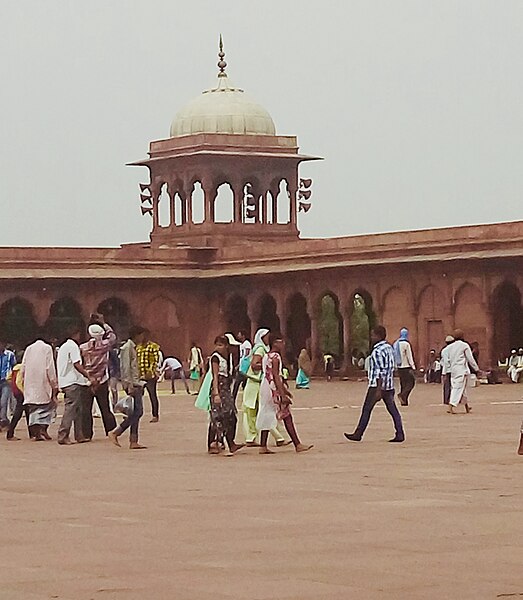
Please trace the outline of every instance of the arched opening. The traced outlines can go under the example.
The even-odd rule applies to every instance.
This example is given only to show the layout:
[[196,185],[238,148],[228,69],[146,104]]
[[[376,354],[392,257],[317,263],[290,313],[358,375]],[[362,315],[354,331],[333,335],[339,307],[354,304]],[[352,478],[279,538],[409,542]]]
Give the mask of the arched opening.
[[258,328],[268,328],[272,333],[281,334],[280,320],[277,314],[277,305],[275,299],[270,294],[266,294],[260,299],[259,306],[258,316],[257,320]]
[[164,183],[161,188],[159,199],[158,211],[159,225],[162,227],[168,227],[171,223],[170,200],[167,183]]
[[192,217],[193,223],[198,224],[204,222],[205,212],[205,195],[204,191],[200,182],[196,182],[193,189],[190,200],[192,204]]
[[279,190],[277,197],[277,222],[283,224],[289,223],[290,219],[290,195],[288,189],[288,185],[286,180],[280,181]]
[[438,351],[443,347],[445,336],[451,332],[446,332],[444,326],[444,318],[446,313],[444,297],[440,290],[432,284],[423,289],[419,297],[418,322],[418,332],[419,344],[418,348],[419,362],[419,366],[427,368],[429,361],[429,354],[431,349]]
[[182,225],[184,221],[183,219],[184,211],[184,204],[180,195],[177,191],[174,196],[174,207],[175,225],[178,226]]
[[382,323],[387,331],[388,337],[391,342],[397,339],[402,328],[407,328],[412,333],[414,324],[411,312],[408,308],[408,301],[407,296],[403,289],[395,286],[388,290],[384,296],[383,305],[383,310]]
[[151,339],[160,345],[160,346],[165,357],[174,352],[179,352],[179,341],[177,337],[179,325],[179,321],[176,306],[173,300],[163,296],[159,296],[146,303],[145,303],[140,322],[143,326],[149,330]]
[[82,317],[82,311],[81,307],[77,301],[70,297],[64,297],[57,300],[51,305],[48,318],[46,322],[45,328],[49,335],[60,343],[65,337],[69,326],[74,325],[79,325],[85,329],[85,323]]
[[111,297],[102,301],[97,307],[97,311],[103,315],[105,320],[114,330],[119,340],[123,340],[127,339],[130,327],[132,323],[131,320],[130,309],[126,302],[119,298],[115,297]]
[[234,219],[234,195],[231,186],[227,183],[223,183],[218,187],[215,202],[215,222],[226,223],[231,223]]
[[266,208],[266,222],[271,224],[277,221],[277,214],[276,217],[273,213],[273,204],[274,206],[273,197],[271,192],[267,192],[264,199],[265,204]]
[[15,297],[4,302],[0,308],[0,333],[2,340],[13,345],[18,350],[25,348],[36,336],[38,332],[38,326],[33,311],[33,307],[31,303],[24,299],[19,297]]
[[473,284],[466,282],[457,292],[455,298],[455,327],[463,330],[465,334],[465,338],[469,343],[478,342],[480,350],[483,350],[481,358],[486,360],[485,351],[487,344],[487,315],[483,304],[481,290]]
[[364,289],[359,289],[354,292],[351,301],[351,307],[350,326],[351,352],[352,356],[368,355],[371,349],[370,332],[376,323],[376,319],[373,307],[372,295]]
[[227,330],[235,334],[240,330],[251,333],[251,321],[248,315],[248,309],[246,300],[242,296],[234,295],[227,302],[225,313],[225,321],[227,325]]
[[523,346],[523,311],[521,293],[517,286],[511,282],[504,282],[497,286],[492,295],[491,305],[493,322],[493,352],[496,359],[507,357],[512,349],[517,349]]
[[311,320],[307,310],[307,302],[304,296],[300,293],[296,293],[288,299],[287,306],[287,312],[288,316],[287,323],[287,340],[286,351],[288,360],[294,363],[301,349],[306,348],[310,351],[309,342],[311,335]]
[[329,292],[322,296],[320,303],[320,319],[319,323],[320,347],[322,354],[328,353],[334,356],[336,365],[339,367],[343,358],[343,350],[344,346],[343,337],[343,320],[339,310],[339,301],[336,295]]
[[259,221],[260,204],[259,199],[256,193],[255,184],[248,182],[244,184],[243,193],[243,223],[255,223]]

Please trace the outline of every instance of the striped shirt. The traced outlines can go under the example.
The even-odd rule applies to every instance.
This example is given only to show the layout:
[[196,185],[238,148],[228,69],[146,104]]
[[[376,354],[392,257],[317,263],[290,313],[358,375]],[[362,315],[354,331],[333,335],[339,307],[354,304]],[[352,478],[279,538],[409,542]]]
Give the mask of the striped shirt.
[[394,390],[394,382],[393,378],[395,365],[393,348],[389,343],[384,340],[377,343],[374,347],[370,357],[370,361],[368,377],[369,381],[369,387],[377,387],[379,382],[383,390]]
[[5,349],[0,354],[0,381],[4,381],[9,378],[13,369],[17,362],[14,354],[11,350]]

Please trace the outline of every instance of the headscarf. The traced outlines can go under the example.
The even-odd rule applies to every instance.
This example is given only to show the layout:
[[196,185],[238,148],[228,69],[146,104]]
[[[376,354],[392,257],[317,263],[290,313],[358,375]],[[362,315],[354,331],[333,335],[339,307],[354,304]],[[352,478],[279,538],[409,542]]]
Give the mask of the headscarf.
[[263,342],[262,338],[270,332],[270,330],[265,328],[261,328],[257,330],[257,331],[254,338],[253,349],[257,347],[258,346],[263,346],[267,351],[268,349],[267,345]]
[[230,346],[239,346],[242,344],[238,341],[237,341],[232,333],[225,333],[224,335],[227,339],[229,343]]
[[305,374],[308,378],[311,374],[312,366],[311,360],[307,351],[304,347],[300,353],[298,359],[298,366]]
[[403,341],[408,341],[409,333],[407,328],[402,328],[400,331],[400,336],[395,342],[393,346],[395,363],[397,368],[401,365],[401,361],[400,342]]

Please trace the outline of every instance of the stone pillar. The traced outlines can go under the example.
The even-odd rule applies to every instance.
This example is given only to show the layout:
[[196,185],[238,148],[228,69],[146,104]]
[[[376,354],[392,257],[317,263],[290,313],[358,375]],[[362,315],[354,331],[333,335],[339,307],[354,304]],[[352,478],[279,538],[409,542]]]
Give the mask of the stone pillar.
[[185,209],[185,223],[191,225],[193,222],[193,211],[192,196],[194,189],[194,184],[185,180],[183,190],[184,197],[183,202]]
[[267,223],[267,201],[266,192],[264,192],[264,193],[260,195],[258,200],[259,208],[259,220],[261,224]]
[[168,191],[170,207],[170,227],[176,227],[176,209],[175,202],[176,190],[173,185],[168,185]]
[[280,293],[274,295],[276,302],[276,309],[280,322],[280,332],[283,338],[287,339],[288,332],[287,325],[288,314],[285,294],[282,290]]
[[295,226],[297,222],[297,193],[298,189],[297,172],[288,178],[288,189],[289,195],[290,211],[289,222]]
[[181,225],[185,225],[187,222],[187,196],[185,190],[180,190],[179,195],[180,195],[181,203]]
[[161,191],[158,185],[156,184],[151,186],[152,206],[153,211],[152,213],[153,231],[157,230],[159,223],[159,198]]
[[342,373],[345,374],[352,364],[351,359],[352,355],[351,350],[352,350],[351,346],[350,315],[351,314],[349,310],[342,311],[340,306],[340,315],[342,319],[343,331],[343,359],[342,363],[341,368]]
[[497,364],[497,358],[494,354],[494,319],[493,314],[491,310],[487,308],[485,311],[486,319],[486,346],[484,354],[484,357],[487,357],[487,363],[480,365],[482,368],[486,367],[490,367],[495,368]]
[[208,223],[213,222],[213,212],[214,214],[213,206],[214,200],[216,193],[213,183],[207,179],[203,179],[202,184],[202,188],[204,192],[204,223]]
[[313,372],[316,372],[321,364],[321,360],[320,335],[319,327],[320,321],[320,315],[317,310],[311,310],[310,314],[311,324],[311,349],[310,347],[311,354],[312,366]]
[[234,217],[233,219],[234,223],[242,223],[243,217],[243,209],[244,193],[243,184],[239,182],[235,182],[231,184],[233,192],[234,202]]

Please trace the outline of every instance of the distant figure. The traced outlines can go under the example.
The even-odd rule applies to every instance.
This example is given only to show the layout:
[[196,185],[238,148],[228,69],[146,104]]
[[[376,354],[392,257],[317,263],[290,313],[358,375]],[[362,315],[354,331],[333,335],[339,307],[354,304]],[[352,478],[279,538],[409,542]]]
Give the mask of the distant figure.
[[125,392],[133,398],[132,408],[132,412],[124,419],[122,423],[109,433],[109,438],[116,446],[120,446],[118,438],[130,427],[130,449],[143,449],[147,448],[139,443],[139,423],[143,413],[143,381],[140,380],[137,353],[136,349],[138,344],[143,344],[145,339],[145,329],[138,326],[133,326],[129,332],[129,338],[122,346],[120,352],[120,360],[121,382]]
[[9,381],[14,367],[16,363],[15,353],[7,348],[5,341],[0,340],[0,432],[9,427],[9,420],[7,415],[12,396],[11,387]]
[[90,440],[93,436],[92,404],[95,398],[101,415],[106,435],[116,427],[117,423],[114,415],[110,408],[109,393],[109,353],[113,348],[116,342],[116,335],[110,326],[104,322],[103,318],[97,323],[92,323],[88,328],[90,339],[80,346],[84,366],[94,384],[90,387],[91,400],[86,410],[82,413],[84,433]]
[[200,386],[201,376],[203,371],[204,363],[202,351],[195,342],[192,342],[191,348],[188,361],[189,365],[189,370],[190,374],[189,376],[191,383],[193,387],[192,393],[197,394]]
[[520,432],[520,441],[519,445],[518,452],[519,455],[523,455],[523,420],[521,425]]
[[441,383],[441,364],[438,358],[437,353],[435,349],[431,349],[428,358],[425,376],[425,383]]
[[[15,430],[25,410],[26,414],[27,424],[29,424],[28,417],[28,412],[24,406],[23,383],[22,364],[18,363],[13,368],[11,379],[11,383],[12,393],[16,403],[14,413],[13,413],[6,437],[10,441],[16,441],[21,438],[15,437]],[[29,437],[33,438],[30,427],[28,425]]]
[[367,393],[362,408],[361,416],[354,432],[344,434],[347,439],[353,441],[361,441],[369,422],[374,407],[380,400],[384,401],[387,410],[393,419],[395,430],[395,437],[388,441],[399,443],[405,441],[405,436],[401,416],[396,406],[394,399],[395,392],[394,387],[394,352],[392,347],[386,340],[386,329],[379,324],[371,331],[371,339],[374,345],[370,358],[369,383]]
[[152,414],[151,423],[157,423],[159,420],[159,400],[157,391],[158,375],[160,366],[163,361],[160,351],[160,346],[151,340],[149,331],[145,329],[144,338],[144,342],[136,346],[140,379],[145,381],[145,388],[147,391],[150,399]]
[[248,370],[250,361],[250,356],[252,349],[252,345],[245,332],[241,330],[237,333],[237,338],[240,343],[239,352],[239,362],[237,371],[235,374],[232,395],[234,401],[236,401],[237,395],[241,385],[244,389],[247,379],[246,374]]
[[173,357],[166,357],[164,360],[159,373],[160,377],[164,376],[171,380],[171,390],[172,394],[175,394],[175,379],[181,379],[185,387],[187,394],[190,394],[190,390],[186,378],[183,366],[177,358]]
[[464,341],[464,334],[462,330],[456,329],[453,336],[455,341],[449,345],[448,356],[448,360],[450,365],[451,383],[451,392],[448,413],[455,414],[454,409],[460,403],[464,404],[466,412],[469,413],[471,409],[468,403],[467,391],[471,370],[477,372],[479,368],[473,356],[469,344]]
[[513,383],[518,383],[522,372],[523,372],[523,348],[519,348],[517,354],[512,354],[509,363],[509,367],[507,373]]
[[310,379],[312,372],[312,363],[309,355],[307,350],[303,348],[300,353],[298,359],[298,372],[296,378],[296,389],[309,389],[310,385]]
[[[39,339],[26,348],[22,361],[23,404],[28,414],[28,422],[31,438],[37,441],[50,440],[48,428],[51,424],[56,409],[58,389],[58,380],[52,347],[43,340]],[[18,411],[16,417],[20,418],[22,412]]]
[[282,366],[282,355],[286,346],[283,339],[277,335],[271,334],[269,342],[270,348],[263,358],[262,365],[262,381],[260,391],[260,398],[259,409],[255,425],[260,432],[260,454],[273,454],[274,452],[267,447],[269,433],[277,429],[278,421],[282,421],[295,447],[296,452],[301,453],[309,450],[314,446],[301,443],[294,424],[290,407],[292,403],[292,395],[284,383],[281,376]]
[[[68,445],[72,444],[70,437],[71,426],[74,425],[74,433],[77,443],[89,442],[88,432],[84,432],[83,425],[86,420],[83,415],[92,404],[92,399],[90,388],[94,381],[89,378],[89,374],[83,365],[79,343],[82,328],[78,325],[73,325],[68,328],[67,339],[58,349],[57,363],[58,381],[59,387],[64,393],[64,410],[61,422],[59,427],[57,440],[59,445]],[[28,403],[27,391],[24,402]]]
[[327,353],[323,355],[324,366],[324,370],[325,376],[327,381],[331,381],[334,370],[335,365],[334,361],[334,357],[331,354]]
[[442,379],[443,387],[443,404],[448,405],[450,400],[451,388],[451,384],[450,361],[448,355],[450,343],[451,345],[454,341],[454,336],[448,335],[445,339],[445,345],[441,352]]
[[226,336],[218,336],[215,340],[215,349],[210,358],[210,371],[212,375],[210,394],[210,419],[208,433],[208,453],[213,454],[221,453],[222,445],[227,442],[230,457],[245,445],[235,443],[235,438],[237,426],[237,410],[231,394],[231,381],[229,363],[229,342]]
[[400,380],[400,391],[398,395],[400,399],[401,405],[406,406],[409,404],[409,397],[415,386],[415,365],[411,345],[409,341],[409,334],[408,329],[402,328],[400,332],[400,336],[394,344],[394,357]]
[[[268,345],[269,337],[269,329],[265,328],[259,328],[255,335],[254,342],[249,367],[247,371],[247,380],[244,391],[242,403],[244,436],[248,447],[260,446],[257,441],[258,431],[256,423],[259,408],[260,394],[260,388],[263,374],[262,369],[262,363],[264,357],[270,349]],[[282,434],[275,427],[271,432],[276,442],[276,446],[284,446],[286,442]]]

